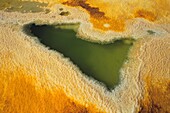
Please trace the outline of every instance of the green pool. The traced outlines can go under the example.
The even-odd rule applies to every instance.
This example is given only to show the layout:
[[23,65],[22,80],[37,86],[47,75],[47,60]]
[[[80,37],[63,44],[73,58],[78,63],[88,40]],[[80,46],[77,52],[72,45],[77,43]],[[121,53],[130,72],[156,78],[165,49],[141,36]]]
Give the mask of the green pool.
[[44,25],[40,26],[32,24],[30,28],[32,34],[38,37],[41,43],[51,48],[52,49],[57,51],[61,53],[66,57],[68,58],[69,57],[72,62],[79,67],[80,70],[88,76],[92,77],[97,80],[103,83],[110,89],[110,88],[114,88],[119,82],[120,69],[127,58],[127,56],[129,49],[132,45],[132,43],[124,43],[128,40],[123,40],[115,41],[114,43],[106,44],[95,43],[83,40],[77,37],[76,36],[76,32],[72,29],[75,28],[76,30],[76,26],[72,25],[67,25],[50,26]]
[[33,2],[28,1],[14,0],[0,0],[0,10],[4,10],[8,12],[20,12],[24,13],[29,12],[33,13],[37,12],[41,12],[43,11],[47,13],[49,12],[46,8],[46,10],[42,8],[39,7],[44,7],[48,5],[48,4],[36,2],[32,1]]

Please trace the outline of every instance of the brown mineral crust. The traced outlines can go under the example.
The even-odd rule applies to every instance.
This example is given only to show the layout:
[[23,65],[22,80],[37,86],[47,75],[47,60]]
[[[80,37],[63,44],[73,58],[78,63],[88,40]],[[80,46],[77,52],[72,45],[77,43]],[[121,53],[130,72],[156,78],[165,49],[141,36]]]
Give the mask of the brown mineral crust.
[[150,11],[147,11],[142,9],[137,11],[136,10],[135,17],[136,18],[141,17],[139,18],[144,18],[150,21],[155,21],[156,19],[156,15]]
[[[170,19],[169,17],[170,13],[170,1],[168,0],[156,0],[152,1],[144,0],[129,0],[123,1],[125,0],[97,0],[99,1],[91,0],[30,0],[32,1],[49,4],[48,5],[47,7],[53,11],[56,11],[56,4],[62,4],[66,6],[71,6],[71,7],[79,10],[84,12],[84,14],[79,14],[75,12],[77,17],[81,16],[85,17],[90,15],[90,19],[88,16],[88,21],[96,31],[102,32],[109,31],[114,31],[115,34],[124,33],[130,35],[127,33],[135,32],[132,34],[134,34],[139,31],[135,31],[132,29],[139,29],[143,31],[144,31],[149,28],[143,29],[142,29],[140,25],[144,23],[143,28],[148,27],[150,28],[148,29],[154,29],[161,28],[161,29],[169,31],[169,27]],[[68,16],[68,14],[64,14],[64,16]],[[24,1],[31,1],[29,0],[21,0]]]
[[74,1],[70,1],[69,3],[69,1],[62,3],[64,4],[72,6],[79,6],[85,9],[89,12],[92,17],[97,18],[106,18],[105,15],[105,13],[100,11],[99,12],[99,8],[93,7],[92,8],[89,4],[85,3],[85,0],[79,1],[80,0],[76,0]]
[[161,2],[159,0],[151,1],[142,0],[138,1],[133,1],[127,0],[126,2],[122,0],[123,1],[114,0],[116,1],[108,1],[100,0],[96,2],[92,0],[68,0],[67,2],[63,2],[64,5],[66,5],[74,7],[80,7],[88,12],[90,16],[90,21],[93,25],[93,27],[98,29],[99,30],[103,31],[112,30],[117,32],[121,32],[125,31],[127,27],[126,25],[128,20],[134,20],[137,18],[141,18],[150,23],[168,23],[169,21],[168,17],[169,13],[169,2],[166,0],[165,0]]
[[[143,83],[142,85],[139,83],[143,89],[137,91],[141,91],[143,99],[134,97],[134,95],[129,95],[135,91],[133,87],[128,90],[122,90],[126,98],[121,101],[115,101],[122,96],[114,97],[113,95],[109,95],[115,99],[105,98],[102,94],[101,98],[97,98],[101,96],[92,97],[91,93],[95,95],[102,90],[88,90],[89,87],[84,89],[84,91],[78,91],[75,95],[70,92],[74,92],[79,89],[73,84],[73,86],[67,84],[67,80],[61,79],[63,75],[66,75],[72,79],[75,74],[70,68],[66,68],[58,62],[63,62],[58,59],[60,57],[47,57],[44,53],[42,54],[34,48],[31,48],[31,45],[36,45],[26,43],[27,38],[23,41],[21,37],[25,37],[18,33],[19,31],[12,30],[7,26],[6,27],[1,26],[0,35],[0,59],[1,63],[0,68],[0,112],[8,113],[13,111],[16,112],[22,108],[22,112],[39,112],[43,113],[45,111],[53,113],[54,112],[64,113],[67,112],[92,113],[101,112],[96,108],[108,109],[112,109],[109,111],[119,111],[117,105],[123,106],[120,111],[133,110],[128,108],[134,108],[134,104],[138,106],[135,102],[140,99],[139,103],[140,109],[139,113],[165,113],[170,111],[169,105],[170,105],[170,69],[169,49],[170,39],[168,31],[169,20],[168,15],[169,13],[168,0],[154,0],[159,5],[151,4],[142,4],[151,1],[143,0],[139,0],[139,7],[132,3],[123,7],[125,12],[124,13],[119,5],[119,0],[115,0],[119,7],[107,7],[115,4],[108,3],[104,5],[102,0],[93,4],[93,0],[85,0],[80,3],[76,0],[68,3],[74,2],[69,6],[79,6],[87,11],[91,16],[89,20],[92,23],[94,28],[105,30],[123,31],[125,25],[124,22],[129,19],[138,18],[137,20],[149,20],[151,24],[155,25],[156,22],[164,26],[165,24],[165,31],[167,31],[166,38],[162,37],[159,37],[159,34],[153,34],[149,42],[145,36],[142,40],[144,41],[144,48],[135,50],[134,54],[138,53],[142,56],[136,58],[140,60],[136,64],[131,72],[135,70],[140,71],[133,75],[131,74],[126,74],[130,77],[140,78],[139,82]],[[54,58],[57,63],[52,64],[51,70],[59,76],[55,76],[49,70],[48,77],[44,71],[46,65],[53,61]],[[36,62],[36,67],[40,67],[41,63],[43,67],[39,69],[42,75],[37,81],[37,74],[34,75],[35,68],[33,66],[30,62]],[[12,17],[16,17],[11,14],[5,18],[6,23],[21,19],[20,17],[9,19]],[[56,80],[63,80],[64,86],[71,87],[68,92],[64,88],[58,89],[57,85],[62,85]],[[31,75],[22,68],[26,65],[31,68]],[[29,54],[29,48],[39,54],[35,57],[33,53]],[[15,70],[16,65],[20,65],[15,71],[10,71],[9,66],[15,66],[11,69]],[[87,83],[83,81],[79,82],[80,86],[84,87]],[[49,88],[56,86],[53,90],[43,87],[48,87],[50,84],[54,85]],[[86,99],[92,99],[92,101],[88,101],[87,107],[84,104]],[[134,6],[137,7],[129,11],[125,11],[129,8]],[[32,16],[28,16],[26,19],[25,21],[29,21]],[[139,27],[143,28],[146,24],[141,23]],[[111,25],[108,27],[103,27],[104,24]],[[46,60],[38,60],[39,56]],[[2,64],[7,64],[5,68],[2,68]],[[135,103],[131,104],[128,99],[133,101]],[[26,57],[32,55],[31,60]],[[107,10],[109,9],[118,8],[117,10]],[[91,87],[96,84],[87,84]],[[129,85],[133,85],[130,79]],[[37,89],[37,83],[41,84]],[[71,96],[71,98],[67,95],[69,92]],[[16,58],[11,58],[15,55],[16,53]],[[23,62],[24,66],[21,66],[21,62]],[[140,69],[140,64],[144,66]],[[73,79],[70,83],[75,83]],[[128,105],[133,105],[130,107],[126,107]],[[146,9],[142,7],[146,5]],[[82,94],[90,94],[87,96]],[[98,105],[95,109],[94,105]],[[53,79],[48,79],[49,76]],[[51,62],[47,59],[53,60]],[[77,15],[80,13],[74,13]],[[44,20],[46,18],[40,18]],[[130,64],[129,68],[133,64]],[[72,71],[66,71],[70,69]],[[83,76],[79,76],[80,79]],[[100,99],[104,99],[101,102]],[[63,72],[58,71],[59,69]],[[156,25],[155,27],[159,29]],[[110,35],[108,36],[115,37]],[[88,103],[93,102],[92,104]],[[77,100],[81,99],[81,101]]]
[[[72,1],[63,2],[64,5],[75,6],[73,7],[78,6],[79,6],[87,11],[90,15],[91,16],[90,21],[94,24],[92,25],[96,28],[99,28],[103,30],[107,30],[111,29],[117,31],[123,31],[124,29],[125,24],[124,23],[123,21],[119,20],[112,19],[108,17],[106,17],[104,12],[100,11],[101,10],[97,7],[93,7],[89,5],[91,4],[86,3],[86,0],[78,1],[80,0],[73,0],[75,1],[70,0]],[[104,24],[108,24],[110,25],[109,27],[105,27]]]
[[161,80],[158,78],[156,78],[160,80],[158,81],[157,79],[157,81],[152,78],[148,78],[150,77],[146,78],[146,82],[147,86],[145,87],[145,91],[144,100],[141,101],[141,109],[139,113],[169,113],[170,111],[170,105],[169,107],[170,103],[170,80],[165,79],[161,79]]

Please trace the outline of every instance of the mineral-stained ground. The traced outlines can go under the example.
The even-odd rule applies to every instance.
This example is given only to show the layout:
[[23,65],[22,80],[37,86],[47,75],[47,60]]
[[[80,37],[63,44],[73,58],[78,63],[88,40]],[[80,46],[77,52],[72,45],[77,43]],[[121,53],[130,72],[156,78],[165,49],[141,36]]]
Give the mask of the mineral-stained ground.
[[[1,0],[0,3],[0,113],[170,113],[170,0],[82,0]],[[57,51],[51,50],[47,47],[41,44],[35,36],[28,35],[24,29],[24,26],[33,23],[40,25],[52,25],[72,23],[74,24],[79,23],[80,25],[76,33],[83,39],[95,42],[105,43],[120,39],[134,39],[135,43],[129,52],[128,59],[124,64],[120,71],[120,84],[110,91],[101,83],[83,74],[70,60],[66,58]]]

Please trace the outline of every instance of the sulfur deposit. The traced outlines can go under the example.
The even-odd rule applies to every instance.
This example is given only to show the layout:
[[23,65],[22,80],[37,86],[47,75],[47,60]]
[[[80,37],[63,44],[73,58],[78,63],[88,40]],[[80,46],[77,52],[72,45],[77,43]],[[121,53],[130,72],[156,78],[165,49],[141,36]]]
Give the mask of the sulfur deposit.
[[[170,112],[170,38],[170,0],[81,0],[21,0],[2,0],[0,3],[0,83],[0,113],[84,113],[166,113]],[[56,51],[50,50],[39,42],[36,37],[28,35],[24,30],[24,26],[33,23],[40,25],[46,24],[51,25],[74,23],[79,23],[80,25],[76,34],[85,39],[96,42],[108,42],[124,38],[137,40],[129,52],[128,61],[126,61],[121,69],[120,84],[110,91],[96,80],[92,79],[85,75],[68,59]],[[30,11],[30,6],[26,7],[31,3],[38,4],[37,6],[31,7],[32,11]]]

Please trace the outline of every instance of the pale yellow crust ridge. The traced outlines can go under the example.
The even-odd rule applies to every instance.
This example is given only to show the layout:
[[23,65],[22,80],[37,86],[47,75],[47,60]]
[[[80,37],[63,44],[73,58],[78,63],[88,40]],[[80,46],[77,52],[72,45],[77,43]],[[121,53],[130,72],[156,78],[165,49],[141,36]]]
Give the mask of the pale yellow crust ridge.
[[155,39],[150,38],[145,46],[145,52],[144,52],[142,57],[143,63],[143,65],[141,69],[141,75],[140,77],[142,82],[143,88],[143,100],[141,100],[141,113],[148,113],[152,112],[157,113],[169,113],[170,109],[170,65],[170,56],[169,58],[170,52],[170,36],[168,37],[163,37]]
[[[72,78],[65,76],[64,77],[65,73],[76,79],[73,74],[76,76],[75,72],[68,67],[70,66],[65,66],[62,61],[59,54],[58,57],[53,53],[48,53],[41,51],[42,48],[35,45],[30,38],[23,34],[22,34],[21,30],[18,26],[12,25],[1,25],[0,28],[0,70],[0,88],[1,86],[0,95],[0,111],[3,113],[13,113],[17,112],[20,113],[24,112],[31,113],[44,113],[48,112],[53,113],[65,113],[69,112],[82,113],[104,113],[102,108],[98,107],[89,102],[82,102],[82,99],[75,99],[74,96],[79,95],[78,92],[73,96],[65,96],[68,95],[67,89],[74,90],[74,82],[68,80]],[[69,85],[69,81],[72,85],[70,89],[67,85]],[[49,74],[52,70],[56,70],[56,72]],[[54,75],[56,77],[48,76],[50,75]],[[52,60],[52,58],[55,56],[56,57]],[[50,63],[48,60],[53,61]],[[33,49],[36,52],[32,52]],[[51,66],[54,68],[51,70]],[[8,34],[5,32],[8,31]],[[98,95],[93,95],[96,96]]]
[[[82,106],[87,106],[94,105],[99,108],[108,113],[121,112],[125,113],[144,112],[148,112],[152,110],[150,107],[152,104],[148,98],[154,102],[158,103],[158,109],[161,105],[162,112],[164,110],[169,110],[165,103],[169,100],[169,86],[168,86],[170,77],[169,76],[169,58],[168,54],[169,46],[169,41],[170,37],[169,33],[170,29],[169,24],[161,24],[163,25],[154,24],[148,25],[145,20],[139,19],[136,20],[138,24],[134,24],[131,29],[131,33],[125,33],[125,34],[110,32],[105,32],[105,33],[95,30],[91,25],[90,29],[89,26],[92,24],[88,24],[89,20],[88,14],[87,16],[81,16],[86,13],[78,9],[66,7],[62,5],[55,5],[56,9],[63,7],[68,10],[72,12],[70,16],[66,17],[58,16],[59,12],[54,10],[54,11],[48,14],[40,13],[33,14],[29,13],[25,14],[17,13],[11,13],[0,11],[0,23],[1,21],[0,30],[0,61],[2,65],[4,61],[7,62],[7,66],[21,66],[21,63],[28,71],[29,75],[39,76],[36,85],[39,86],[44,85],[42,86],[48,89],[55,89],[60,86],[69,99],[70,98],[76,102],[81,103]],[[31,39],[32,37],[26,36],[22,31],[22,26],[31,22],[34,22],[40,24],[72,23],[81,22],[80,27],[78,30],[79,35],[86,36],[90,39],[96,41],[109,41],[113,39],[118,39],[113,36],[119,37],[122,36],[138,36],[136,38],[141,38],[134,46],[130,53],[129,58],[130,59],[124,66],[121,72],[121,78],[122,80],[120,85],[116,87],[116,89],[111,92],[107,92],[102,86],[97,83],[94,83],[94,80],[90,80],[82,75],[73,64],[69,61],[65,59],[59,54],[48,50],[38,44],[35,43],[35,40]],[[153,28],[158,32],[153,35],[149,35],[144,32],[144,30],[149,28]],[[164,98],[162,96],[159,100],[159,95],[166,95],[164,102],[160,101]],[[77,85],[77,83],[84,87],[81,91]],[[135,31],[133,27],[135,27],[137,34],[134,33]],[[151,79],[156,76],[156,79]],[[159,111],[153,107],[154,110]],[[32,53],[30,51],[36,51]],[[81,15],[76,15],[79,13]],[[154,92],[158,90],[161,91]],[[155,95],[156,92],[158,95]]]
[[[78,35],[88,40],[94,41],[107,42],[111,42],[109,41],[125,38],[129,38],[138,39],[143,37],[147,37],[152,35],[155,37],[160,37],[166,35],[168,35],[170,31],[170,24],[155,24],[149,23],[143,19],[138,18],[134,20],[128,20],[127,26],[127,30],[123,32],[105,31],[107,32],[100,31],[94,28],[92,24],[91,24],[89,20],[90,18],[84,11],[76,8],[74,8],[59,4],[56,4],[53,8],[56,10],[51,10],[51,12],[46,14],[46,13],[41,12],[39,13],[26,13],[12,12],[8,12],[0,11],[0,15],[1,19],[0,18],[1,23],[8,23],[24,25],[29,23],[44,24],[54,24],[52,25],[63,23],[80,23],[80,26],[78,30]],[[62,16],[60,15],[61,11],[58,9],[63,8],[65,12],[66,11],[70,11],[70,15],[66,16]],[[148,30],[150,30],[154,32],[154,34],[152,34],[148,33]],[[11,17],[15,17],[16,18],[11,18]]]
[[[96,108],[104,112],[109,113],[116,113],[122,111],[126,113],[131,112],[139,108],[135,100],[140,97],[140,86],[138,86],[138,80],[137,76],[138,70],[134,70],[134,66],[138,66],[138,60],[136,56],[133,56],[133,63],[135,64],[128,68],[123,68],[121,78],[127,78],[124,80],[122,80],[120,85],[115,88],[112,92],[108,92],[105,87],[101,85],[96,81],[88,78],[83,75],[69,60],[63,58],[60,54],[56,52],[50,51],[42,46],[33,39],[36,37],[31,37],[22,32],[22,27],[18,25],[2,24],[0,27],[0,48],[4,48],[0,50],[1,56],[1,65],[6,63],[7,67],[11,66],[16,67],[23,67],[28,73],[28,75],[21,75],[26,76],[30,75],[35,76],[37,80],[35,85],[39,90],[41,87],[49,89],[48,90],[61,88],[67,96],[67,97],[76,102],[81,103],[82,106],[89,107],[92,105],[96,106]],[[6,68],[6,72],[10,69]],[[127,66],[132,64],[127,63]],[[40,88],[37,86],[41,86]],[[8,33],[5,32],[8,31]],[[128,99],[127,97],[128,94]]]
[[[141,23],[140,19],[142,19],[147,26],[149,26],[153,24],[158,27],[158,26],[161,28],[167,24],[170,24],[170,1],[168,0],[141,0],[113,0],[97,0],[99,1],[91,0],[81,0],[83,1],[75,0],[41,0],[34,0],[32,1],[37,1],[43,3],[47,3],[51,4],[48,7],[53,10],[57,10],[54,8],[55,4],[59,3],[75,7],[86,12],[86,16],[88,13],[90,16],[89,20],[93,26],[93,27],[103,31],[107,31],[109,30],[122,33],[126,31],[130,32],[129,30],[130,26],[136,27],[133,24],[134,22]],[[151,30],[152,28],[154,32],[154,30],[152,27]],[[133,33],[136,32],[135,30]],[[30,0],[25,0],[28,1]],[[133,23],[130,22],[132,21]]]
[[[134,100],[130,100],[133,102],[136,99],[141,99],[140,95],[141,95],[140,89],[143,89],[143,81],[144,76],[143,71],[144,73],[146,69],[152,72],[154,71],[155,72],[150,74],[152,74],[156,73],[157,76],[162,75],[166,78],[166,81],[169,79],[169,75],[165,75],[169,73],[169,67],[168,63],[166,63],[166,61],[169,57],[168,56],[168,51],[167,53],[162,50],[167,50],[169,43],[169,38],[154,38],[156,39],[151,38],[152,40],[153,41],[149,41],[147,37],[146,41],[144,40],[139,41],[136,45],[136,49],[130,50],[132,51],[130,57],[130,59],[134,59],[129,63],[125,64],[125,67],[123,72],[122,77],[124,77],[129,81],[131,82],[126,85],[131,86],[132,84],[133,88],[131,90],[131,88],[127,89],[127,87],[123,81],[121,85],[126,87],[120,87],[118,86],[115,90],[114,95],[117,95],[117,98],[119,98],[120,105],[122,105],[121,110],[129,111],[123,107],[125,104],[126,108],[133,103],[128,103],[128,99],[126,95],[133,96]],[[40,67],[43,68],[47,69],[47,68],[42,65],[51,63],[47,60],[45,60],[46,54],[44,57],[40,56],[44,59],[44,63],[42,60],[38,61],[39,57],[36,55],[30,58],[34,58],[28,61],[26,60],[30,59],[25,56],[22,55],[27,54],[29,54],[28,50],[29,47],[33,47],[31,50],[36,50],[36,48],[33,48],[39,45],[30,46],[33,44],[29,43],[34,40],[29,40],[27,39],[32,38],[23,35],[20,27],[8,25],[1,25],[1,44],[1,63],[4,64],[3,62],[7,62],[8,67],[12,66],[17,67],[15,66],[20,66],[20,62],[22,64],[27,64],[26,62],[30,63],[33,60],[33,61],[32,64],[34,64],[33,62],[38,62],[38,64],[32,65],[31,65],[33,69],[35,69],[40,66],[44,67]],[[41,71],[37,73],[32,70],[27,72],[33,73],[37,76],[41,76],[40,77],[37,83],[37,84],[41,85],[41,84],[45,87],[51,89],[51,86],[56,89],[56,85],[47,82],[52,81],[54,82],[54,78],[53,76],[51,80],[47,77],[49,76],[48,71]],[[165,64],[168,64],[167,65],[164,71],[157,71],[158,67],[163,66],[162,68],[163,68]],[[159,61],[160,62],[156,62],[156,68],[153,68],[154,59]],[[141,67],[146,64],[145,63],[152,65],[150,67],[148,64],[148,69],[145,67]],[[150,56],[147,51],[151,51],[149,53],[153,52],[155,50],[154,54]],[[160,58],[162,58],[162,55],[164,55],[164,62],[161,62]],[[126,78],[125,74],[132,75],[134,75],[127,78]],[[133,93],[135,89],[136,85],[137,85],[137,92]],[[152,61],[151,63],[146,60],[148,58]],[[161,83],[161,81],[165,81],[164,79],[158,79]],[[159,56],[157,60],[154,55]],[[68,94],[70,92],[67,88],[66,90]],[[27,68],[27,70],[31,70],[31,67]],[[140,75],[141,80],[139,80],[138,76]],[[8,30],[8,34],[4,33]],[[160,45],[161,47],[157,47],[156,45]],[[146,83],[150,83],[151,79]],[[74,94],[73,94],[71,98],[74,98]],[[161,53],[161,52],[166,54],[160,54],[158,53]],[[24,51],[23,52],[25,53],[18,53],[20,52]],[[66,74],[69,72],[63,72]],[[149,73],[146,77],[149,77]],[[133,78],[134,79],[134,85],[133,83]],[[140,48],[140,45],[144,45],[142,46]],[[10,69],[6,70],[8,72],[9,70]],[[137,96],[135,99],[135,95]],[[126,103],[125,101],[121,100],[126,100]],[[146,49],[149,48],[150,46],[150,49]],[[131,92],[132,90],[133,89],[133,92]],[[17,49],[14,48],[19,48]],[[17,50],[19,49],[20,51]],[[135,67],[140,67],[138,68]],[[44,75],[42,76],[39,75]],[[136,83],[135,87],[134,86]],[[108,99],[107,102],[108,104]],[[112,112],[114,111],[109,111]]]

